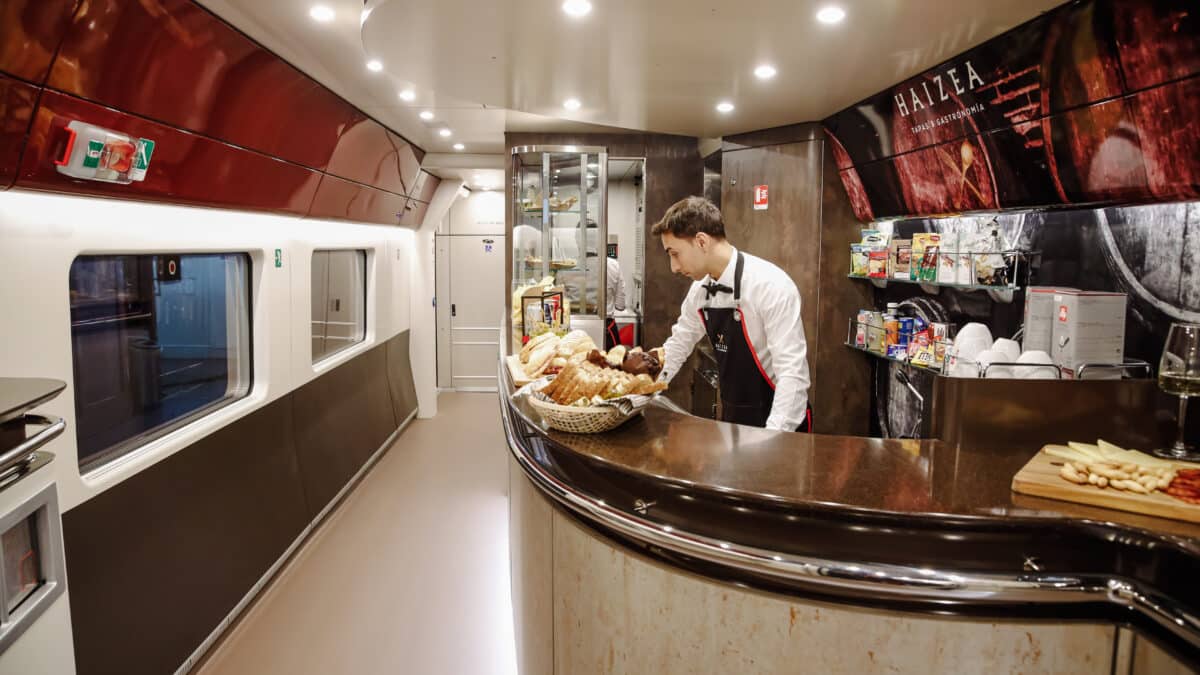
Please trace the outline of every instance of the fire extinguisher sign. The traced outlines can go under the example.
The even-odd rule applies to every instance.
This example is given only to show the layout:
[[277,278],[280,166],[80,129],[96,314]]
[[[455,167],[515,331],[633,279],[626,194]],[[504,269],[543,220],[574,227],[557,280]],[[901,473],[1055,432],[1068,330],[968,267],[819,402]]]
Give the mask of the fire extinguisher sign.
[[753,210],[768,210],[768,185],[754,185],[753,206]]

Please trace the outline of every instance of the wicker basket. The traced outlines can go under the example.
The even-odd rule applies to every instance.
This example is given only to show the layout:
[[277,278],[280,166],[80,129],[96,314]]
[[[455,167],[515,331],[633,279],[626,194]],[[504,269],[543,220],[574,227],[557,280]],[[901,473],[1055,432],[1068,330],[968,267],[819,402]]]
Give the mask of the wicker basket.
[[544,399],[539,390],[550,382],[550,378],[544,378],[521,389],[528,394],[528,402],[543,418],[550,428],[570,433],[585,434],[594,434],[606,432],[619,426],[641,413],[642,409],[649,403],[650,397],[639,396],[630,398],[624,405],[609,405],[584,407],[560,405]]

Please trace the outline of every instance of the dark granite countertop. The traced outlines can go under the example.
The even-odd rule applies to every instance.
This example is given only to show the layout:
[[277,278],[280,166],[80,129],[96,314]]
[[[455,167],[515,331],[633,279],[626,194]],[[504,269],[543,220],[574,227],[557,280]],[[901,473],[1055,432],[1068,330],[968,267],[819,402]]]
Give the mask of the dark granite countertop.
[[1180,542],[1200,553],[1200,525],[1014,493],[1010,490],[1011,478],[1038,450],[995,447],[958,447],[935,440],[898,440],[779,432],[730,424],[680,413],[655,402],[640,417],[606,434],[588,435],[567,434],[542,427],[538,413],[521,399],[513,403],[522,416],[558,445],[617,468],[692,488],[736,495],[746,499],[852,512],[876,512],[908,517],[953,520],[981,518],[1076,519],[1107,522],[1185,539]]

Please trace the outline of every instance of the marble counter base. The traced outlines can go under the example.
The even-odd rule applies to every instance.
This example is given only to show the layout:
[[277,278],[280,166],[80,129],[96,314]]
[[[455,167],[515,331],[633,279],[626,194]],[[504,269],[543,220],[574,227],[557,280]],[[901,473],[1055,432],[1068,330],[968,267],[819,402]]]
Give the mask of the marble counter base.
[[938,617],[863,609],[757,592],[707,580],[648,559],[608,541],[553,507],[514,462],[510,466],[510,507],[513,584],[519,667],[522,675],[758,673],[864,674],[869,673],[1007,673],[1112,674],[1117,628],[1101,624],[1010,622]]

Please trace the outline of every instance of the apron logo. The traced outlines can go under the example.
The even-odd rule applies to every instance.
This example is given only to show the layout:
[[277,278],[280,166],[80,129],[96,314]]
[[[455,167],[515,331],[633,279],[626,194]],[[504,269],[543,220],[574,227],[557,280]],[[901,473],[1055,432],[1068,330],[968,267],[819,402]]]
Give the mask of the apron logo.
[[728,351],[728,347],[725,341],[725,336],[723,332],[717,334],[717,341],[715,345],[714,344],[714,349],[719,352],[725,353]]

